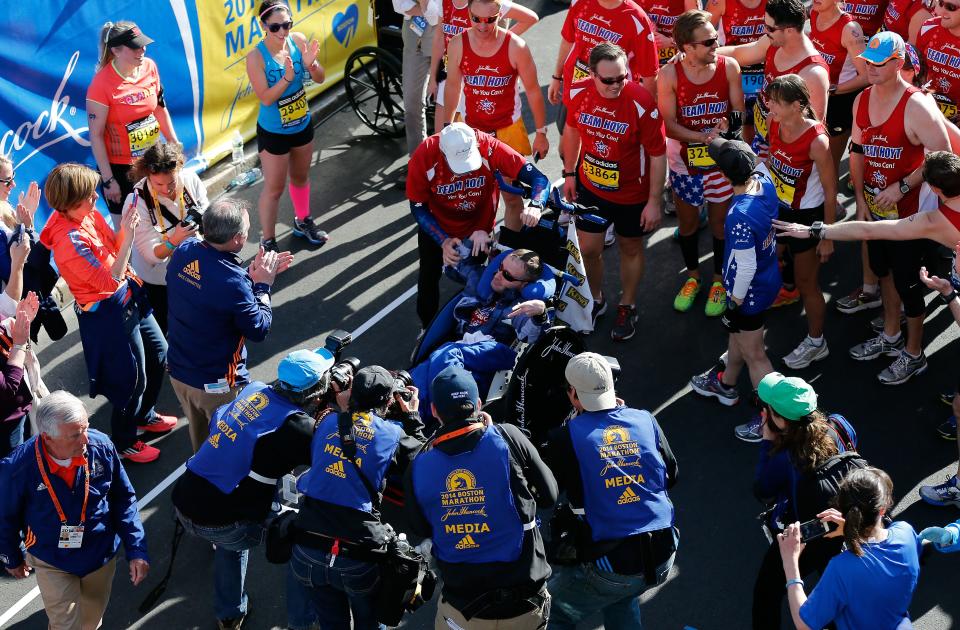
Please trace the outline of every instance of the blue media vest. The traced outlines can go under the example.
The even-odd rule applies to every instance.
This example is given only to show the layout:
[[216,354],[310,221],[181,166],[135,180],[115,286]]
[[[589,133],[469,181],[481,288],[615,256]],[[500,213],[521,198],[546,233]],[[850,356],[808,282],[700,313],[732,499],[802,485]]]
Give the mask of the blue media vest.
[[[357,475],[357,470],[343,452],[338,427],[337,414],[329,414],[315,431],[312,443],[312,468],[298,480],[298,490],[311,498],[369,513],[373,512],[374,507],[369,493]],[[371,485],[379,491],[383,485],[385,476],[403,435],[400,427],[371,413],[353,413],[352,420],[355,428],[356,448],[356,463]]]
[[510,483],[510,449],[496,426],[489,426],[473,450],[451,456],[435,448],[422,452],[413,462],[413,481],[416,498],[431,526],[434,553],[441,561],[453,563],[513,562],[521,555],[525,529],[532,529],[534,523],[523,524],[516,508]]
[[301,410],[295,405],[278,395],[264,383],[255,380],[245,387],[234,401],[218,408],[210,421],[210,435],[198,451],[186,464],[187,469],[210,482],[226,494],[232,492],[251,471],[254,449],[258,439],[277,430],[289,416]]
[[674,510],[666,491],[666,473],[665,464],[658,449],[658,438],[652,416],[647,412],[624,407],[618,407],[607,411],[583,413],[569,422],[568,426],[583,484],[584,515],[591,528],[594,541],[622,539],[636,534],[667,528],[673,525]]
[[[273,104],[268,106],[260,104],[257,123],[263,130],[278,134],[292,134],[300,132],[310,124],[310,114],[304,88],[304,77],[309,74],[302,62],[302,54],[292,38],[288,37],[286,43],[295,73],[295,78],[288,85],[278,100]],[[284,81],[285,68],[276,62],[262,40],[257,46],[264,60],[264,71],[268,87],[273,87],[278,81]]]

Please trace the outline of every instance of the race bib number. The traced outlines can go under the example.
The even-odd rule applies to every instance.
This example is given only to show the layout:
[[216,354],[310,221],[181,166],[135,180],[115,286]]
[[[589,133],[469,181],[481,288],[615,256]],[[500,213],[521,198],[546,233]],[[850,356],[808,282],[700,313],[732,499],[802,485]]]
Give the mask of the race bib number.
[[767,118],[763,110],[759,99],[754,109],[754,125],[756,133],[760,135],[763,140],[766,141],[768,134]]
[[864,194],[868,210],[875,218],[882,220],[894,220],[899,218],[898,206],[895,204],[891,207],[880,207],[876,201],[876,196],[880,193],[880,189],[864,186]]
[[132,157],[139,157],[144,154],[147,149],[156,144],[159,138],[160,130],[159,124],[153,113],[144,118],[127,124],[125,128],[128,136],[128,140]]
[[581,62],[578,59],[575,63],[573,70],[572,81],[578,81],[588,77],[589,75],[589,71],[587,67]]
[[946,119],[952,121],[956,119],[957,115],[957,104],[952,101],[952,99],[940,94],[934,94],[934,97],[941,112]]
[[84,525],[71,526],[62,524],[58,544],[58,548],[63,549],[76,549],[81,548],[84,530]]
[[795,196],[795,183],[785,178],[775,169],[771,168],[770,171],[776,190],[779,199],[784,205],[792,206]]
[[585,155],[582,164],[582,171],[587,180],[597,188],[605,190],[619,190],[619,165],[615,162],[611,162],[595,158],[589,155]]
[[743,71],[741,79],[743,92],[746,97],[757,96],[763,87],[764,77],[762,70],[757,72],[749,72]]
[[710,168],[716,166],[715,162],[709,155],[706,144],[689,144],[687,147],[687,162],[689,167],[706,168]]
[[670,61],[676,55],[678,51],[676,47],[667,47],[665,48],[661,48],[658,52],[660,65],[663,65]]
[[304,89],[300,88],[298,91],[291,95],[280,99],[277,103],[280,115],[281,122],[281,126],[285,128],[299,125],[308,113],[306,97]]

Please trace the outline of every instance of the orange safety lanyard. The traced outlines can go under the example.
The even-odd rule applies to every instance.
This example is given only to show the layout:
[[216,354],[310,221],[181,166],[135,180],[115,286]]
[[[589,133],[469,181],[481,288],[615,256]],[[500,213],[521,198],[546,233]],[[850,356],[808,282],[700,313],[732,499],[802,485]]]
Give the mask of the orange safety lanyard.
[[482,423],[478,422],[476,423],[472,423],[461,428],[442,435],[433,440],[432,445],[434,446],[445,441],[459,437],[475,431],[483,429],[485,425]]
[[[66,525],[68,521],[54,490],[47,474],[45,468],[41,454],[41,444],[42,438],[38,436],[35,445],[35,452],[39,470],[44,483],[61,520],[62,524]],[[85,461],[83,468],[84,469],[85,485],[83,505],[80,517],[80,524],[84,524],[85,520],[90,487],[89,463]]]
[[[157,207],[157,219],[159,223],[160,231],[162,234],[166,231],[163,213],[160,208],[161,201],[160,196],[155,193],[148,179],[147,184],[147,188],[148,192],[152,197]],[[181,222],[184,218],[184,195],[183,188],[181,186],[178,202]]]

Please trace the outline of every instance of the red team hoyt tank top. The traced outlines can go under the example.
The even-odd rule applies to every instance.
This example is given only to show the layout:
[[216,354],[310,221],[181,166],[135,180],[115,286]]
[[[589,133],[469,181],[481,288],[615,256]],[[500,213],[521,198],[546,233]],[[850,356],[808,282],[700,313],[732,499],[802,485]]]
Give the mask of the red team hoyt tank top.
[[[851,15],[844,13],[831,25],[822,31],[817,28],[818,15],[816,11],[812,11],[809,19],[810,29],[809,38],[827,65],[830,85],[836,86],[850,79],[856,75],[856,69],[852,62],[848,63],[848,52],[842,42],[843,31],[847,24],[855,20]],[[845,65],[849,68],[844,72]]]
[[917,39],[917,50],[924,56],[927,70],[927,77],[930,82],[934,97],[942,114],[949,120],[958,122],[958,103],[960,103],[960,38],[952,34],[941,24],[942,18],[936,17],[922,24]]
[[[764,16],[766,3],[762,1],[754,8],[748,8],[744,6],[737,0],[726,0],[726,11],[722,18],[722,23],[725,45],[738,45],[753,42],[760,38],[764,33]],[[747,99],[755,97],[763,87],[763,64],[756,64],[741,68],[742,82],[744,94]]]
[[463,50],[460,68],[462,74],[466,124],[481,131],[492,132],[509,126],[520,116],[520,104],[516,86],[517,72],[510,62],[509,51],[511,41],[514,35],[507,30],[502,44],[495,54],[489,57],[483,57],[473,51],[467,33],[462,36]]
[[918,212],[920,188],[915,188],[908,193],[892,208],[881,209],[875,202],[875,195],[889,186],[895,184],[918,168],[924,160],[924,151],[922,146],[912,144],[906,134],[904,120],[906,105],[911,95],[920,90],[911,86],[905,92],[887,120],[875,127],[871,126],[869,114],[869,102],[872,88],[868,87],[861,95],[858,109],[855,113],[857,125],[862,131],[861,141],[864,159],[864,193],[869,210],[875,219],[894,219],[908,217]]
[[886,0],[852,0],[854,1],[842,3],[841,9],[846,13],[852,16],[860,25],[865,35],[869,37],[876,33],[880,28],[883,22]]
[[829,68],[823,59],[819,54],[806,57],[793,66],[784,70],[777,70],[774,59],[777,48],[771,46],[767,51],[764,66],[764,88],[760,93],[754,112],[754,125],[757,132],[764,140],[768,140],[768,126],[767,122],[768,114],[766,87],[777,77],[789,74],[798,74],[802,69],[811,64],[820,65],[829,72]]
[[[685,128],[701,132],[716,127],[722,120],[726,120],[730,105],[729,86],[726,75],[726,57],[718,55],[715,74],[705,84],[695,84],[687,78],[682,64],[676,64],[677,78],[676,98],[677,102],[677,122]],[[708,154],[705,144],[680,142],[680,158],[691,174],[706,169],[716,168],[716,164]]]
[[806,130],[794,141],[787,143],[780,138],[780,124],[772,120],[770,127],[768,166],[781,204],[797,209],[815,208],[824,202],[824,193],[817,168],[810,156],[810,148],[813,141],[820,135],[828,135],[823,123],[816,123]]
[[[673,37],[673,30],[675,21],[684,11],[685,0],[643,0],[640,4],[654,24],[658,32],[667,37]],[[677,47],[658,48],[659,63],[661,67],[677,54]]]

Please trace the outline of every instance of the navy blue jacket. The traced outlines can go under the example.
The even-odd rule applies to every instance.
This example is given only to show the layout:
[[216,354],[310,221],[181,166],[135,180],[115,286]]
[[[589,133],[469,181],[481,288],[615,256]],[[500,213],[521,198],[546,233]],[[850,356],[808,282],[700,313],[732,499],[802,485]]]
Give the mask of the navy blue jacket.
[[184,241],[173,253],[168,264],[166,279],[169,305],[168,368],[172,377],[194,388],[203,389],[205,384],[215,384],[222,380],[231,387],[246,385],[249,381],[246,358],[245,340],[263,341],[272,325],[272,310],[270,302],[270,287],[265,284],[254,284],[235,254],[219,251],[202,241],[192,238]]
[[[34,437],[15,449],[10,456],[0,461],[0,545],[0,559],[7,568],[16,568],[24,562],[20,531],[26,531],[27,549],[33,556],[66,572],[82,577],[100,568],[112,559],[122,541],[128,560],[139,559],[148,560],[145,535],[139,514],[135,493],[114,446],[105,434],[90,428],[88,434],[87,456],[90,472],[90,489],[82,546],[78,549],[58,549],[61,522],[41,475],[36,458]],[[46,470],[47,474],[70,525],[78,524],[84,496],[84,469],[78,469],[72,489],[61,477]]]

